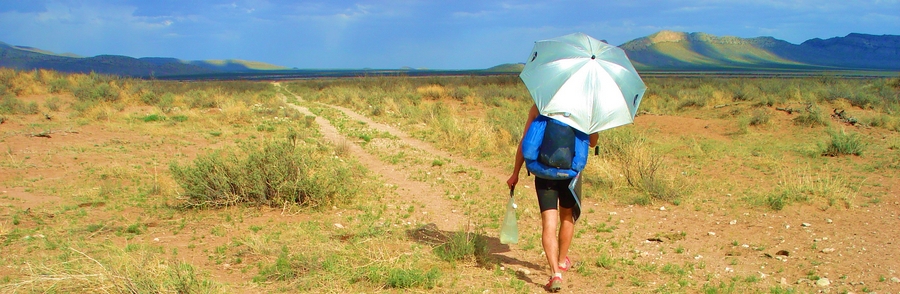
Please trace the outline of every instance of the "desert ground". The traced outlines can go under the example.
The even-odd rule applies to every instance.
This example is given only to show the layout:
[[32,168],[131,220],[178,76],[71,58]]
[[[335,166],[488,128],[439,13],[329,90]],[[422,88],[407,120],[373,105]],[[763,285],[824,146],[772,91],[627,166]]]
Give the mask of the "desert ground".
[[[71,106],[40,113],[4,115],[0,135],[0,293],[93,291],[110,293],[152,289],[156,292],[223,292],[228,293],[329,292],[541,293],[549,275],[540,244],[540,223],[532,180],[523,170],[516,195],[520,243],[502,246],[497,236],[508,193],[506,184],[515,150],[507,147],[508,159],[473,156],[423,135],[426,125],[392,122],[354,105],[311,100],[281,83],[272,83],[281,107],[301,115],[271,118],[251,117],[253,123],[243,127],[230,107],[173,110],[168,117],[182,112],[188,123],[147,120],[160,109],[148,105],[96,108],[88,121],[74,114]],[[869,145],[863,155],[805,157],[793,151],[819,148],[824,131],[791,123],[797,115],[776,109],[785,105],[762,106],[770,115],[768,123],[742,131],[734,116],[751,108],[731,103],[685,110],[677,115],[642,113],[624,131],[639,133],[659,143],[660,173],[681,198],[632,202],[626,195],[640,194],[625,188],[608,157],[590,156],[586,182],[593,187],[583,201],[584,213],[577,224],[571,255],[577,266],[565,275],[562,293],[900,293],[900,135],[896,131],[844,122],[829,116],[831,126],[860,134]],[[203,153],[232,148],[241,142],[276,138],[276,133],[258,131],[260,122],[303,125],[304,117],[309,128],[300,130],[307,141],[330,146],[335,160],[356,162],[366,173],[362,199],[312,208],[294,205],[235,205],[207,208],[185,207],[180,188],[169,169],[172,163],[187,165]],[[772,208],[761,195],[791,185],[814,196]],[[432,252],[460,237],[476,251],[447,261]],[[16,98],[43,105],[52,97],[61,97],[63,106],[75,99],[66,93],[21,95]],[[460,116],[485,116],[485,107],[452,100]],[[349,132],[348,122],[379,135],[363,139]],[[851,114],[872,111],[850,106]],[[393,274],[409,277],[399,283]],[[277,267],[285,260],[287,270]]]

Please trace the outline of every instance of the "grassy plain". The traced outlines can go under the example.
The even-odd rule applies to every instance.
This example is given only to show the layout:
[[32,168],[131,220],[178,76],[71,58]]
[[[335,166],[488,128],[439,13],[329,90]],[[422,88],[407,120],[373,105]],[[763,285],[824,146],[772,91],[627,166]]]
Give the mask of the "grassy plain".
[[[500,246],[496,237],[505,198],[505,184],[531,98],[516,76],[464,77],[379,77],[263,82],[185,82],[133,80],[97,75],[65,75],[51,71],[0,71],[0,218],[0,292],[401,292],[405,291],[539,293],[546,275],[529,177],[519,181],[520,244]],[[828,289],[837,292],[896,291],[900,285],[891,281],[900,268],[890,238],[898,234],[897,196],[900,192],[900,79],[848,79],[826,76],[803,78],[682,78],[674,76],[646,78],[649,89],[635,124],[601,133],[601,156],[591,156],[587,170],[584,220],[578,223],[573,254],[579,265],[567,277],[565,290],[577,293],[617,292],[794,293]],[[332,140],[317,120],[333,125],[340,139]],[[814,284],[823,278],[831,279],[827,289]]]

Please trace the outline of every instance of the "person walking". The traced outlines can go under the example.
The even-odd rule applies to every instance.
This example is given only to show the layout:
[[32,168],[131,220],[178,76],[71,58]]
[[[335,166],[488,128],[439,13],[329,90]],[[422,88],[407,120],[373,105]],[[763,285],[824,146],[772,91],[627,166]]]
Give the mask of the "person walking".
[[[574,233],[575,217],[576,210],[576,196],[568,187],[573,179],[558,180],[541,178],[536,175],[534,184],[541,213],[542,227],[542,245],[549,265],[551,277],[545,287],[549,292],[558,292],[562,287],[562,274],[570,269],[573,264],[572,260],[569,256],[569,251]],[[519,181],[519,175],[524,162],[522,141],[520,141],[515,157],[513,173],[507,181],[507,185],[512,191]],[[527,134],[532,123],[540,113],[534,104],[529,111],[526,122],[524,134]],[[594,147],[597,143],[598,137],[597,132],[589,135],[589,146]],[[576,193],[580,193],[580,185],[576,185]]]

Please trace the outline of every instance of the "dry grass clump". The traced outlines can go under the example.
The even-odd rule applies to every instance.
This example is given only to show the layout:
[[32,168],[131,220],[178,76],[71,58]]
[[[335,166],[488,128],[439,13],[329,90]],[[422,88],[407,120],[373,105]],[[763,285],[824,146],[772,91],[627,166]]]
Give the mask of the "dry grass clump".
[[24,292],[104,293],[218,293],[223,290],[209,280],[205,279],[199,271],[189,264],[175,261],[168,261],[160,258],[158,253],[150,252],[138,245],[131,253],[114,248],[102,248],[103,255],[93,256],[69,246],[64,262],[56,264],[36,264],[26,263],[27,276],[20,281],[0,287],[5,293]]
[[846,208],[850,208],[857,194],[851,182],[839,174],[830,171],[827,167],[816,169],[809,167],[794,168],[785,166],[779,169],[777,186],[765,198],[764,204],[774,210],[781,210],[787,205],[794,203],[810,203],[823,200],[829,207],[839,205]]
[[665,166],[665,159],[652,148],[649,141],[640,135],[628,129],[615,129],[602,133],[600,138],[601,156],[613,168],[605,173],[613,178],[606,180],[612,182],[621,180],[630,188],[641,193],[630,201],[637,204],[646,205],[658,201],[677,203],[683,192],[681,187],[677,187],[674,182],[668,175],[668,170]]
[[332,156],[330,150],[320,150],[318,146],[308,144],[301,140],[289,139],[266,142],[260,146],[249,144],[241,145],[241,150],[232,152],[218,151],[197,157],[191,165],[171,164],[170,171],[181,186],[188,205],[204,207],[218,207],[245,204],[278,206],[293,204],[314,207],[346,202],[354,197],[362,188],[363,169],[340,158]]
[[421,86],[416,88],[416,92],[426,99],[431,99],[436,100],[445,97],[447,91],[443,86],[439,85],[427,85],[425,86]]

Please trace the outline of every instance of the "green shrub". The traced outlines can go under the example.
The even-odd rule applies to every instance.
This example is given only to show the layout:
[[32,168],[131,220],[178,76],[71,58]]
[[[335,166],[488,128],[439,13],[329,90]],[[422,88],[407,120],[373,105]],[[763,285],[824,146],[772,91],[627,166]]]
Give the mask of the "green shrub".
[[465,98],[473,93],[473,90],[468,86],[458,86],[450,91],[450,97],[455,98],[453,99],[461,101]]
[[796,125],[813,127],[818,126],[828,126],[828,121],[827,117],[821,110],[821,108],[814,104],[810,104],[799,116],[793,119],[793,121]]
[[766,205],[771,209],[777,211],[779,211],[783,209],[789,200],[784,194],[773,194],[775,195],[770,195],[766,197]]
[[185,115],[175,115],[171,117],[171,120],[177,122],[184,122],[188,120],[188,117]]
[[140,98],[143,103],[147,105],[156,105],[160,102],[160,98],[156,93],[151,91],[148,91],[141,94]]
[[194,108],[214,108],[218,107],[218,103],[215,99],[214,95],[210,94],[207,90],[191,90],[185,94],[185,101],[189,107]]
[[119,92],[114,89],[107,83],[99,82],[101,83],[94,83],[90,80],[85,80],[73,89],[73,94],[77,100],[84,102],[116,102],[120,97]]
[[0,96],[0,113],[7,114],[35,114],[39,113],[39,108],[36,102],[33,101],[26,103],[18,99],[14,96],[10,94]]
[[276,141],[272,140],[260,146],[245,144],[240,149],[231,152],[219,151],[199,156],[194,161],[192,165],[184,166],[174,163],[169,166],[173,176],[182,188],[190,206],[224,206],[245,203],[256,205],[282,205],[290,203],[314,207],[322,205],[343,202],[352,198],[360,189],[361,168],[329,155],[331,150],[322,150],[318,147],[299,144],[304,142]]
[[16,114],[20,113],[24,107],[24,103],[11,94],[5,94],[0,97],[0,113],[9,114]]
[[443,260],[448,261],[457,261],[469,258],[474,258],[477,260],[483,260],[484,256],[486,256],[488,251],[485,237],[478,234],[462,232],[457,232],[452,235],[447,242],[437,247],[433,250],[436,255]]
[[769,110],[764,108],[759,108],[754,110],[751,116],[749,121],[749,125],[755,126],[764,125],[768,124],[771,118],[771,114]]
[[831,142],[827,145],[825,147],[821,155],[828,156],[853,155],[861,156],[866,145],[862,140],[859,133],[846,133],[843,129],[839,132],[835,131],[829,131],[831,138]]
[[64,77],[59,77],[61,78],[57,78],[50,81],[48,86],[51,93],[60,93],[68,91],[71,91],[70,88],[71,87],[69,81]]
[[274,280],[280,281],[291,280],[309,272],[314,268],[316,262],[300,256],[290,256],[287,246],[282,246],[281,251],[273,264],[267,266],[260,263],[260,269],[258,275],[252,279],[253,281],[259,283]]
[[436,281],[440,276],[440,271],[434,267],[426,272],[420,269],[396,269],[396,268],[389,271],[385,282],[386,286],[392,288],[404,289],[416,287],[422,287],[428,289],[434,288]]
[[171,111],[175,101],[175,95],[172,93],[168,92],[159,97],[159,100],[156,104],[157,108],[158,107],[165,112],[167,112]]
[[53,111],[59,111],[61,105],[61,101],[59,97],[54,96],[50,98],[45,101],[45,107],[50,110]]
[[147,122],[151,122],[162,121],[166,119],[166,117],[158,114],[150,114],[142,118],[142,121]]

